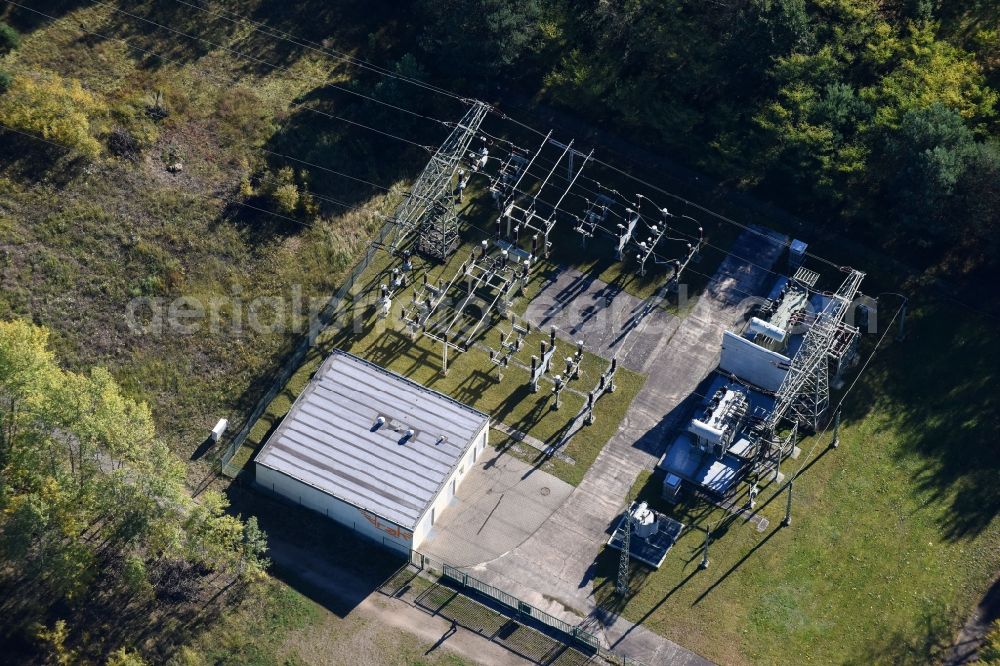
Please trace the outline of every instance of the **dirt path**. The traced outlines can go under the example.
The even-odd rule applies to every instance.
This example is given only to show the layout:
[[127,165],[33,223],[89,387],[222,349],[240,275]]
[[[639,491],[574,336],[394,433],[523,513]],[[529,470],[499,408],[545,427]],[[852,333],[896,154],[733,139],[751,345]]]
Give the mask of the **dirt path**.
[[[432,647],[452,628],[451,622],[439,616],[433,616],[402,600],[389,597],[372,590],[379,584],[359,578],[356,571],[347,571],[326,559],[317,555],[310,549],[282,539],[271,533],[268,554],[281,576],[289,580],[291,585],[342,617],[357,615],[376,622],[392,631],[405,631]],[[530,663],[499,645],[458,626],[434,651],[453,652],[469,662],[491,666],[512,666]]]
[[[439,616],[432,616],[402,601],[376,594],[366,598],[355,611],[378,621],[383,624],[412,634],[424,641],[433,645],[451,629],[451,622]],[[457,627],[456,631],[435,650],[453,652],[473,663],[491,666],[513,666],[533,663],[519,657],[497,644],[461,627]]]

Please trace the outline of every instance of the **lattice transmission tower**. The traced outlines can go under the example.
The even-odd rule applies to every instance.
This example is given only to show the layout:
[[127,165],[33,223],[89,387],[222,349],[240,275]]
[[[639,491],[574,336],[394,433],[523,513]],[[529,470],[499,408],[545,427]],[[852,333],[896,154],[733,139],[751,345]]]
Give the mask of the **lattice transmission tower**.
[[623,525],[624,531],[619,561],[618,573],[616,587],[616,593],[623,597],[627,595],[629,590],[629,568],[631,533],[633,528],[632,507],[632,502],[630,498],[626,503],[626,510]]
[[800,348],[792,360],[790,367],[777,392],[775,408],[768,420],[772,428],[777,426],[779,420],[791,414],[791,419],[815,431],[819,430],[830,401],[829,370],[829,358],[836,354],[837,348],[844,345],[844,338],[856,336],[858,332],[845,324],[845,318],[855,298],[865,273],[852,269],[846,269],[848,276],[817,316],[804,337]]
[[404,200],[392,215],[396,226],[387,245],[390,252],[395,252],[412,233],[417,232],[417,250],[439,260],[445,260],[458,246],[458,218],[456,208],[456,174],[490,108],[487,103],[475,101],[444,142],[435,152]]

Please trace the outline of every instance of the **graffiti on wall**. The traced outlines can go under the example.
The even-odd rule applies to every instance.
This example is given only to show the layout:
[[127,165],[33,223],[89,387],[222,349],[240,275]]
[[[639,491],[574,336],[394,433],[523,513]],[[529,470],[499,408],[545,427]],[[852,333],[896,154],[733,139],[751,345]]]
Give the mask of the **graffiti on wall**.
[[387,534],[392,537],[399,539],[403,539],[407,541],[412,541],[412,532],[392,523],[385,521],[379,517],[369,512],[363,510],[359,510],[366,520],[377,529]]

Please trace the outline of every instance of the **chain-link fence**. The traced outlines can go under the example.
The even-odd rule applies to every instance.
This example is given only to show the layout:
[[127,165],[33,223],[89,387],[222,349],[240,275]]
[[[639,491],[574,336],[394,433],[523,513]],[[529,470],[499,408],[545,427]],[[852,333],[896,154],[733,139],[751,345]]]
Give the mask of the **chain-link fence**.
[[411,551],[410,563],[419,569],[438,575],[445,580],[449,581],[464,592],[494,601],[508,616],[521,621],[529,621],[542,626],[560,635],[566,643],[585,653],[600,657],[610,663],[622,666],[643,666],[640,662],[614,653],[602,645],[598,637],[582,628],[570,624],[543,611],[524,601],[461,570],[438,559],[416,551]]
[[351,293],[359,277],[367,270],[379,249],[383,247],[386,239],[396,224],[389,220],[384,223],[376,237],[369,245],[360,261],[356,264],[339,289],[327,302],[316,318],[316,322],[287,358],[282,366],[276,370],[267,390],[261,397],[242,425],[239,431],[230,440],[228,445],[218,460],[218,467],[225,476],[234,477],[239,473],[242,465],[230,465],[232,459],[245,442],[256,422],[302,364],[307,354],[319,336],[329,325],[337,320],[338,311],[351,304],[355,295]]

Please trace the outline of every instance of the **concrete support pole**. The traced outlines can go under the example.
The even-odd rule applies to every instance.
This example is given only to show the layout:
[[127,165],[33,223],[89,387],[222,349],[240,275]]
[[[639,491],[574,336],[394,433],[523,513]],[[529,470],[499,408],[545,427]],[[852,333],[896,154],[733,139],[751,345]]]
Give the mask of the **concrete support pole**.
[[787,485],[787,499],[785,516],[781,523],[783,527],[790,526],[792,521],[791,511],[792,509],[793,485],[793,479],[790,479]]
[[448,337],[446,334],[443,338],[442,361],[442,367],[443,375],[447,376],[448,372]]

